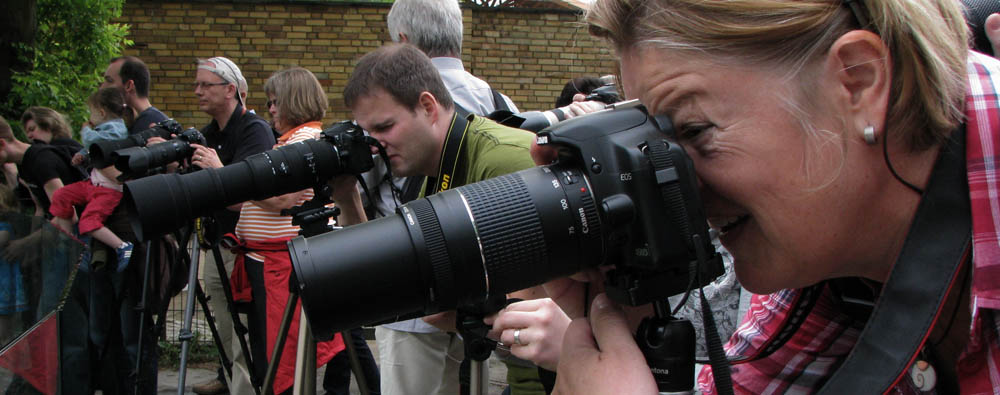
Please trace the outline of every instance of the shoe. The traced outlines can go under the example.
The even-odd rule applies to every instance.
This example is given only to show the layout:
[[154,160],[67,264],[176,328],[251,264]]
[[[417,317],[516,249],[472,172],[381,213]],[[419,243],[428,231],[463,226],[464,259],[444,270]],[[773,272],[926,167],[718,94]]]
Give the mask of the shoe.
[[117,272],[121,273],[125,270],[129,263],[133,250],[134,245],[130,242],[123,242],[123,244],[116,249],[117,257]]
[[209,395],[224,394],[229,392],[226,383],[215,378],[207,382],[192,386],[192,391],[200,395]]

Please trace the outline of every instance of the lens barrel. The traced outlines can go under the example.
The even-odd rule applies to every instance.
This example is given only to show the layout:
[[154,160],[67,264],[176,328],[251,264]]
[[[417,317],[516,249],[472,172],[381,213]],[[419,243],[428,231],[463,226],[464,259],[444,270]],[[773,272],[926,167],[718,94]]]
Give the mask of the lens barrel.
[[[598,214],[587,178],[577,169],[554,166],[529,169],[457,188],[414,201],[401,207],[399,214],[309,238],[295,238],[288,244],[303,301],[314,332],[319,339],[342,330],[413,313],[428,314],[486,300],[491,295],[501,295],[597,265],[603,254]],[[359,248],[373,243],[378,243],[378,248]]]
[[111,156],[117,151],[133,147],[139,147],[144,146],[147,140],[152,137],[160,137],[164,139],[170,139],[172,134],[177,134],[181,132],[181,127],[177,122],[172,119],[167,119],[157,124],[151,128],[126,137],[118,140],[105,140],[99,141],[87,147],[91,163],[97,168],[103,168],[108,166],[115,165],[115,163]]
[[129,213],[132,226],[137,237],[142,240],[169,232],[179,228],[195,218],[208,215],[218,209],[249,200],[260,200],[297,191],[318,185],[341,173],[340,154],[336,146],[321,140],[307,140],[251,156],[242,161],[220,168],[202,170],[184,174],[171,173],[145,177],[125,183],[122,201]]
[[127,178],[137,178],[147,175],[151,170],[163,167],[170,163],[188,158],[195,152],[190,143],[204,144],[204,138],[195,129],[191,129],[184,133],[192,132],[197,135],[195,140],[180,137],[155,145],[140,147],[131,147],[113,152],[110,156],[110,160],[118,170],[122,172]]

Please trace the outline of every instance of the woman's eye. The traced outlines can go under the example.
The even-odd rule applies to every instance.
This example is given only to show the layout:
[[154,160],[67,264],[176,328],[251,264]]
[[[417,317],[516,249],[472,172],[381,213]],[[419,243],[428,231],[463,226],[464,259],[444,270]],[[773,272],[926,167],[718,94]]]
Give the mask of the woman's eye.
[[712,125],[705,123],[693,123],[689,124],[684,124],[679,127],[677,131],[677,136],[678,140],[683,141],[689,141],[697,138],[702,135],[704,131],[711,127]]

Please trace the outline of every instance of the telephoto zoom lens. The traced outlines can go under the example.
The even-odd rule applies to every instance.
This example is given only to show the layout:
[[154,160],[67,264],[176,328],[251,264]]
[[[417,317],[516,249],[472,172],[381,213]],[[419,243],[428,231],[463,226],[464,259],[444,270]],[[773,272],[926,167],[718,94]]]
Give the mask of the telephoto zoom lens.
[[415,313],[429,314],[487,300],[490,295],[500,295],[535,285],[547,279],[574,273],[585,267],[595,267],[603,255],[599,218],[588,179],[574,168],[562,168],[556,165],[528,169],[446,191],[403,205],[396,215],[308,238],[298,237],[288,243],[303,302],[313,330],[318,338],[327,338],[342,330]]
[[145,177],[125,183],[122,202],[130,214],[130,220],[136,236],[141,240],[161,235],[179,228],[195,218],[209,215],[214,211],[238,203],[250,200],[260,200],[316,186],[341,173],[342,166],[337,148],[328,142],[320,140],[306,140],[247,157],[245,160],[217,169],[206,169],[184,174],[173,173]]

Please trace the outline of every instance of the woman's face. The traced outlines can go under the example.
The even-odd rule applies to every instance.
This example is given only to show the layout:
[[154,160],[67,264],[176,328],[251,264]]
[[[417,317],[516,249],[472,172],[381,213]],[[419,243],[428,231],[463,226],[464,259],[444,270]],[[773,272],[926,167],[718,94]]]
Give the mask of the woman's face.
[[279,105],[276,96],[272,94],[268,94],[268,99],[267,104],[269,114],[270,113],[273,125],[275,129],[282,133],[290,129],[281,121]]
[[42,141],[46,143],[50,143],[53,137],[53,135],[51,131],[42,128],[37,125],[33,119],[29,119],[25,124],[26,137],[31,141],[38,140]]
[[[672,119],[679,140],[693,160],[701,185],[701,196],[712,227],[721,231],[721,242],[734,256],[738,278],[745,287],[758,293],[805,286],[841,274],[843,262],[854,260],[856,228],[864,226],[863,201],[858,201],[871,186],[852,164],[851,145],[843,136],[842,122],[826,114],[837,114],[835,107],[820,105],[820,115],[793,116],[790,109],[798,96],[792,82],[783,81],[776,72],[724,66],[659,49],[634,49],[623,54],[621,64],[622,80],[627,96],[640,99],[653,114],[665,114]],[[798,119],[808,118],[818,132],[810,134]],[[818,81],[816,88],[824,89],[823,82]]]

